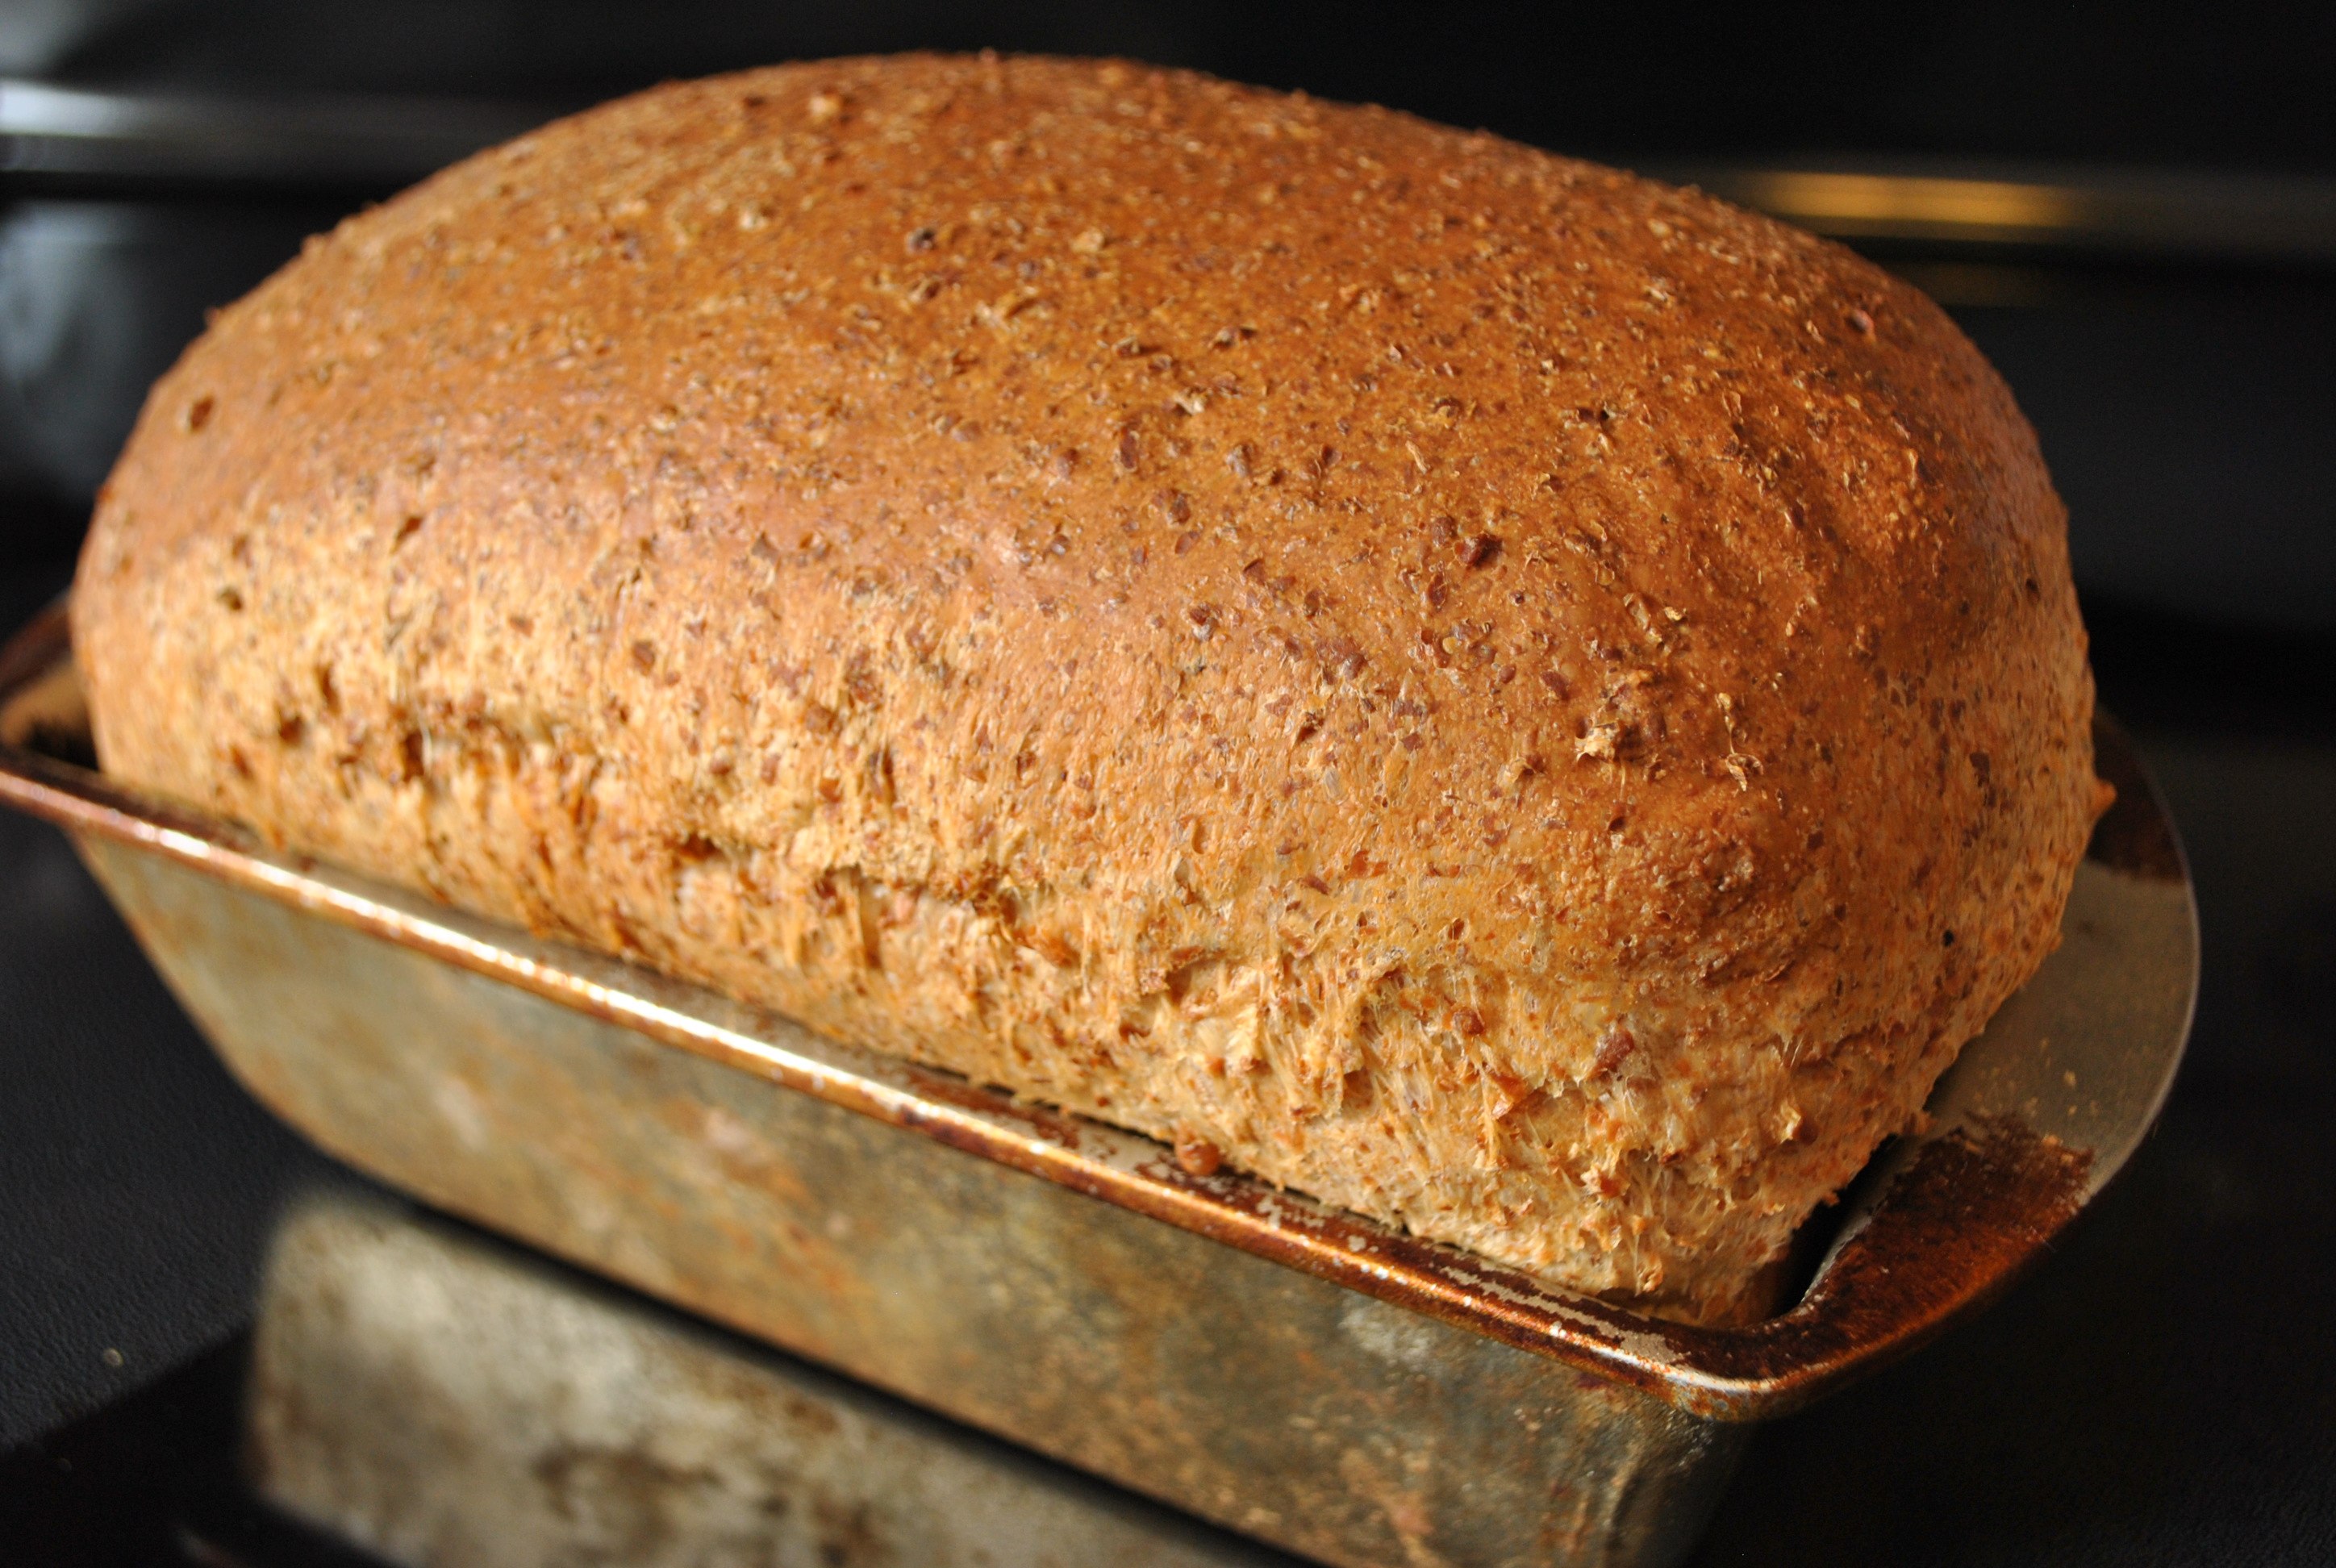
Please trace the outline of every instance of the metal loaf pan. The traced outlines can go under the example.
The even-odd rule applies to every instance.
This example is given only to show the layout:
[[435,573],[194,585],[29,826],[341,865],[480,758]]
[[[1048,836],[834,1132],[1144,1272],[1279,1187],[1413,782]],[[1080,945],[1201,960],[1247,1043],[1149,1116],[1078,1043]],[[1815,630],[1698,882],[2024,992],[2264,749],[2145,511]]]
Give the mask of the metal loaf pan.
[[430,1203],[947,1414],[1272,1544],[1336,1564],[1658,1563],[1683,1554],[1726,1479],[1748,1422],[1786,1412],[1913,1348],[2004,1289],[2118,1171],[2151,1125],[2180,1060],[2196,987],[2195,913],[2174,830],[2121,735],[2102,726],[2099,767],[2120,790],[2078,877],[2060,948],[1937,1086],[1926,1132],[1889,1144],[1835,1210],[1836,1231],[1809,1284],[1782,1315],[1743,1329],[1693,1329],[1641,1317],[1233,1174],[1188,1175],[1159,1144],[819,1037],[784,1018],[265,846],[241,829],[141,796],[67,759],[88,750],[61,608],[24,629],[0,662],[0,799],[64,825],[183,1004],[250,1091],[326,1150]]

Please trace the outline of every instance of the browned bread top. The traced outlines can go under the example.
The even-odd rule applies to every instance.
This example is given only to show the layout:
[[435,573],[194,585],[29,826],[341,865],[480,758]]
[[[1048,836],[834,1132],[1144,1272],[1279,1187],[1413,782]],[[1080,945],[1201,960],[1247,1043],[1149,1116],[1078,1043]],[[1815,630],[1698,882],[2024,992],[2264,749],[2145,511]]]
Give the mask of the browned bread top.
[[1798,1221],[1916,1112],[1936,1074],[2049,950],[2095,806],[2088,676],[2057,497],[2005,386],[1927,298],[1841,249],[1699,195],[1412,119],[1114,63],[917,57],[794,65],[657,89],[544,129],[346,222],[220,318],[158,386],[100,505],[76,589],[75,630],[105,766],[315,851],[730,989],[832,1031],[1097,1115],[1560,1280],[1703,1318],[1735,1313]]

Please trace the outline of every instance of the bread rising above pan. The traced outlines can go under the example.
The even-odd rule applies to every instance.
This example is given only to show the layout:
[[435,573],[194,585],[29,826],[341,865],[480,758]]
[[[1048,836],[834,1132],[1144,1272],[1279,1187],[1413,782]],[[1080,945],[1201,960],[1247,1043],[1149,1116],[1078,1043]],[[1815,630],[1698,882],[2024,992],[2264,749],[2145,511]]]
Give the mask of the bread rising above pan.
[[658,89],[547,127],[346,222],[218,320],[157,386],[100,504],[75,587],[74,629],[105,769],[324,856],[765,1003],[832,1034],[1173,1140],[1194,1168],[1222,1162],[1562,1282],[1705,1321],[1743,1315],[1797,1224],[1913,1117],[1953,1054],[2049,952],[2096,806],[2088,677],[2058,499],[2007,388],[1928,299],[1844,250],[1695,193],[1409,118],[1114,63],[914,56],[786,66]]

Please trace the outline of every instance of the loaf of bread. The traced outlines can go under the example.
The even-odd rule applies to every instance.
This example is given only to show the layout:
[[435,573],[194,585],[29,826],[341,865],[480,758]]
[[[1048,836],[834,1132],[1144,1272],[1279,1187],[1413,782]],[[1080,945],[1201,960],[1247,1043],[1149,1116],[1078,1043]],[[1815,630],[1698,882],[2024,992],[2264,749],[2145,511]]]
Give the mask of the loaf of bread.
[[772,1007],[831,1034],[1161,1137],[1199,1172],[1224,1164],[1561,1282],[1698,1321],[1743,1317],[1796,1228],[1919,1110],[1936,1076],[2050,949],[2097,805],[2089,678],[2058,503],[2030,431],[1986,362],[1924,297],[1842,249],[1698,194],[1411,118],[1120,63],[981,56],[803,63],[656,89],[477,156],[329,233],[216,322],[157,386],[100,503],[75,586],[74,634],[105,769],[313,852]]

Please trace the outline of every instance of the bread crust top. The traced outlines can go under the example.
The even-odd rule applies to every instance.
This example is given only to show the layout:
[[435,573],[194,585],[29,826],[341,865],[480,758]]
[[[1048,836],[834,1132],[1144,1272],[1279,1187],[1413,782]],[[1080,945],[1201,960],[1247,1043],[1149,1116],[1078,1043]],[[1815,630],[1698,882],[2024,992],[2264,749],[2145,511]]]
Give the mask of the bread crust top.
[[[2059,499],[2002,381],[1928,298],[1844,250],[1699,194],[1416,120],[1113,62],[901,56],[792,65],[660,88],[543,129],[344,223],[219,320],[158,385],[96,513],[73,610],[103,765],[315,850],[787,1007],[816,1025],[1215,1150],[1268,1175],[1558,1277],[1697,1317],[1741,1311],[1752,1273],[1919,1104],[1954,1051],[2048,952],[2094,813],[2088,678]],[[793,897],[839,909],[774,935],[755,910]]]

